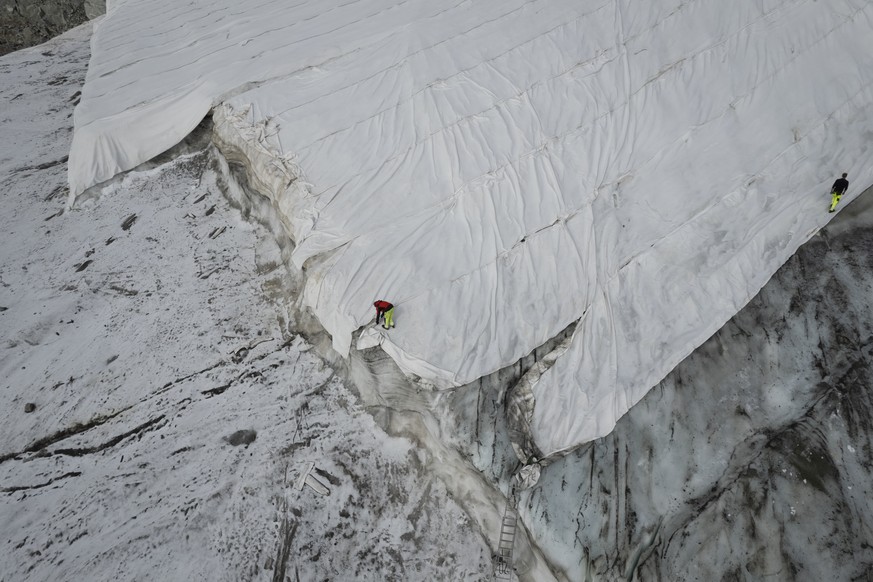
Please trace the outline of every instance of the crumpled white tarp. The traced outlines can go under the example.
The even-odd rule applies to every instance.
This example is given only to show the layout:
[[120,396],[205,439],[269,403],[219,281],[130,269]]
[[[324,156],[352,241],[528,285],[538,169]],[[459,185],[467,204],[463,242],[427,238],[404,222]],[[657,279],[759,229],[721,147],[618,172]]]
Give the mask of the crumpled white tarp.
[[396,329],[365,328],[359,346],[380,343],[405,371],[440,386],[464,384],[514,362],[578,319],[572,345],[535,385],[534,436],[546,454],[607,434],[621,415],[750,299],[789,256],[828,220],[829,185],[844,170],[853,184],[843,205],[873,180],[867,149],[873,135],[873,2],[857,0],[698,0],[688,1],[486,0],[474,2],[419,0],[218,1],[194,2],[116,0],[97,29],[70,157],[71,202],[83,190],[176,144],[214,106],[217,140],[244,153],[262,191],[273,199],[296,246],[292,259],[308,273],[305,298],[342,352],[350,350],[352,333],[373,320],[375,298],[394,302]]

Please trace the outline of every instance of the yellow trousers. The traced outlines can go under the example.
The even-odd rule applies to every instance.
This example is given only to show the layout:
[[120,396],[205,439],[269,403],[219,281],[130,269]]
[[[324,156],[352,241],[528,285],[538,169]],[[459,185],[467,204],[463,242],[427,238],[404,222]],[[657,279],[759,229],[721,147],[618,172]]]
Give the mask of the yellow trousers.
[[384,313],[384,322],[383,327],[387,328],[391,327],[395,327],[393,321],[393,317],[394,307]]
[[834,211],[840,200],[842,195],[835,192],[832,192],[832,202],[830,207],[829,212],[834,212]]

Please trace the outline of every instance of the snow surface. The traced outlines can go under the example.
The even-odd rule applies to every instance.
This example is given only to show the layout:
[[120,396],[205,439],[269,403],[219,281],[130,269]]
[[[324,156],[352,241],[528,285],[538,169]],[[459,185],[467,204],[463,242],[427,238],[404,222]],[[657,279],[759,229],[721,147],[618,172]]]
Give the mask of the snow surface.
[[540,449],[549,454],[607,434],[621,415],[750,299],[792,253],[827,221],[828,187],[842,170],[853,181],[846,203],[873,179],[866,152],[873,125],[868,113],[873,102],[873,3],[864,1],[718,0],[631,2],[516,0],[446,3],[377,0],[298,2],[219,0],[197,3],[117,1],[98,27],[69,157],[70,203],[86,188],[150,158],[176,143],[215,107],[217,140],[246,156],[255,182],[283,214],[283,224],[296,244],[292,260],[308,274],[305,300],[345,354],[355,332],[372,320],[372,300],[385,297],[397,305],[397,328],[388,335],[370,327],[362,332],[359,348],[379,344],[406,371],[438,386],[462,385],[515,362],[578,320],[570,347],[532,388],[536,399],[532,429]]
[[[285,291],[289,277],[273,234],[246,220],[222,197],[220,179],[209,150],[197,149],[154,168],[131,172],[81,207],[65,213],[65,163],[72,130],[72,111],[85,76],[90,25],[47,43],[0,59],[0,352],[0,581],[206,580],[480,580],[489,578],[491,563],[485,536],[429,470],[427,457],[412,441],[382,432],[349,387],[294,329],[294,301]],[[309,462],[330,493],[325,497],[293,485]]]

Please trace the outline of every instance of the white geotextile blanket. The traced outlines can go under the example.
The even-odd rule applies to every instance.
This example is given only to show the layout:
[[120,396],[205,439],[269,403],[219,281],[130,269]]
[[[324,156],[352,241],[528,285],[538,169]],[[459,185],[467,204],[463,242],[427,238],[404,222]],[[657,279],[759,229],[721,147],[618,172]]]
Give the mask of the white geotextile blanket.
[[492,0],[439,2],[432,0],[197,0],[116,0],[94,34],[92,59],[79,107],[70,162],[71,203],[81,191],[170,148],[215,107],[218,140],[245,152],[257,182],[274,201],[295,244],[294,261],[308,272],[305,298],[343,353],[351,348],[352,332],[372,322],[375,298],[394,302],[396,329],[366,328],[357,347],[380,343],[405,371],[439,386],[461,385],[515,362],[575,321],[580,321],[570,347],[535,385],[534,437],[546,454],[607,434],[621,415],[750,299],[789,256],[828,220],[829,185],[844,170],[853,184],[843,205],[873,180],[867,149],[873,133],[873,2],[857,0],[651,0]]

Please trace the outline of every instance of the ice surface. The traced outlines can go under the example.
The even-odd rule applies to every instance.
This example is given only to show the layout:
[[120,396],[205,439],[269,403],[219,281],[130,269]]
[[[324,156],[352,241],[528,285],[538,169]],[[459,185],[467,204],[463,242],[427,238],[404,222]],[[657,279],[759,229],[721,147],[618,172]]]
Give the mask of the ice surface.
[[70,156],[71,203],[81,191],[172,146],[215,107],[218,142],[242,152],[264,194],[272,198],[296,247],[292,259],[308,273],[305,298],[342,352],[350,350],[353,333],[372,320],[372,300],[382,297],[395,302],[398,327],[389,336],[368,327],[362,345],[380,344],[404,370],[439,386],[464,384],[516,361],[578,319],[572,345],[532,388],[536,401],[532,429],[540,448],[549,454],[608,433],[622,414],[751,298],[795,249],[827,222],[828,187],[843,170],[853,183],[846,202],[873,179],[865,150],[873,124],[867,113],[873,103],[873,4],[856,0],[827,2],[699,0],[695,2],[503,1],[444,3],[378,0],[299,2],[221,0],[197,4],[118,0],[98,27]]

